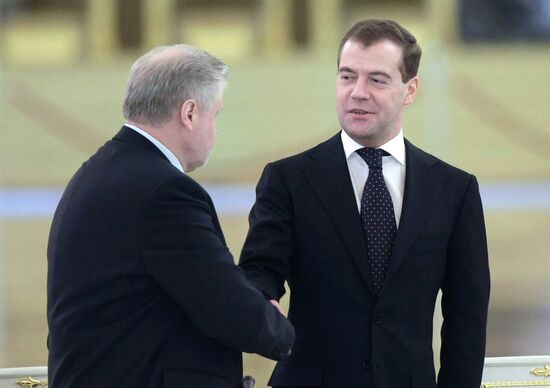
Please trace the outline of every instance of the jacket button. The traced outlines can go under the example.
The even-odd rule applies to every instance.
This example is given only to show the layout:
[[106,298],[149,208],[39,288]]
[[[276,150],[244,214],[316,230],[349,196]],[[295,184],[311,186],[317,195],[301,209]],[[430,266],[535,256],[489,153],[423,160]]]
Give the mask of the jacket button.
[[378,325],[382,323],[382,315],[378,314],[375,317],[374,321],[376,325]]
[[371,364],[370,360],[365,360],[363,363],[363,367],[366,369],[371,369]]

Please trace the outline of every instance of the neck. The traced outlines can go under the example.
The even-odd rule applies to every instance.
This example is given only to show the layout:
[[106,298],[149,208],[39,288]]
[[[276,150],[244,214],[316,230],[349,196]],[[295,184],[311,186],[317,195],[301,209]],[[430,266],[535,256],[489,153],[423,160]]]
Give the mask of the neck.
[[393,133],[391,135],[380,138],[373,138],[369,137],[361,138],[356,138],[352,136],[349,136],[358,143],[365,147],[372,148],[378,148],[383,145],[387,143],[393,139],[400,133],[400,129]]
[[178,136],[177,129],[175,126],[168,123],[161,126],[155,126],[139,122],[128,120],[128,124],[133,125],[148,133],[172,152],[176,158],[177,158],[185,172],[189,172],[197,168],[182,156],[187,153],[179,150],[185,150],[185,146],[181,142],[181,136]]

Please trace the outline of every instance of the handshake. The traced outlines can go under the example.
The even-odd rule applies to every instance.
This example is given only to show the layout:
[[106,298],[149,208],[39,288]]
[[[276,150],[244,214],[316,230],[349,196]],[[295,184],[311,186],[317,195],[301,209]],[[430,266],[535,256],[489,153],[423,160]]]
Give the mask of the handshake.
[[246,375],[248,376],[244,376],[241,382],[240,388],[254,388],[255,384],[255,380],[252,376]]
[[282,308],[278,302],[279,301],[277,301],[273,299],[269,299],[270,303],[275,306],[282,315],[286,318],[287,316],[287,314]]
[[[241,382],[240,388],[254,388],[255,384],[255,380],[252,376],[248,375],[244,376]],[[286,312],[284,311],[278,302],[278,301],[272,299],[268,301],[276,307],[279,312],[286,318],[287,316]],[[290,349],[288,355],[290,355],[291,351]]]

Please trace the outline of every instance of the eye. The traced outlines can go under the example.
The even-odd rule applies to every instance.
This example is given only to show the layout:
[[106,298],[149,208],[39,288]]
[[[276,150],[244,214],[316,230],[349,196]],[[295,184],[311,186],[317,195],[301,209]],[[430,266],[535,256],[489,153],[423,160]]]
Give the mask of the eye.
[[348,81],[354,79],[354,77],[352,75],[348,74],[340,74],[340,79],[346,81]]
[[384,87],[388,85],[388,81],[385,78],[381,77],[372,77],[371,76],[370,81],[374,86],[379,87]]

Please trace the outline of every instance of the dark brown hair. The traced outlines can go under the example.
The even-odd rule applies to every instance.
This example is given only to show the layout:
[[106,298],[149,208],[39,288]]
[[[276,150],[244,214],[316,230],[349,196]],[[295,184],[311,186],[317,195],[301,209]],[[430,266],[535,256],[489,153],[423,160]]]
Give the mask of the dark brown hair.
[[416,38],[407,30],[397,23],[391,20],[369,19],[356,23],[346,34],[339,45],[338,56],[338,64],[339,66],[341,52],[344,45],[348,40],[353,40],[359,42],[366,47],[387,39],[402,48],[402,60],[399,69],[402,77],[402,81],[406,82],[417,75],[421,54],[421,49],[417,42]]

